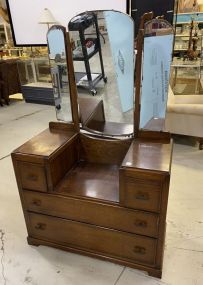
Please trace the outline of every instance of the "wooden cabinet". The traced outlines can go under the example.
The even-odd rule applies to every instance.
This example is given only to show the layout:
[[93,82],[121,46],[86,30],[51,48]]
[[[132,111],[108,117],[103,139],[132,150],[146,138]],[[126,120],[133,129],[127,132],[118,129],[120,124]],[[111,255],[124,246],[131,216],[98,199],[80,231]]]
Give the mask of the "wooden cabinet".
[[58,129],[50,128],[29,141],[12,153],[13,161],[28,232],[28,243],[34,245],[46,245],[103,259],[135,268],[148,271],[150,275],[161,277],[164,245],[165,225],[169,185],[172,145],[171,139],[126,139],[122,140],[108,139],[101,139],[78,133],[69,127]]

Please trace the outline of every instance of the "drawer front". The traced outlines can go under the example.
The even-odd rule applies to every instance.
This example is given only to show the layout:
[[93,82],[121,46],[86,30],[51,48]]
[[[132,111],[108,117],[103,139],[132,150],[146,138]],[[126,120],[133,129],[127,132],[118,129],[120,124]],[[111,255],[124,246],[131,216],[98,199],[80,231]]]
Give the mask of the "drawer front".
[[120,188],[121,194],[121,204],[131,208],[142,210],[150,211],[159,213],[160,209],[161,198],[162,186],[162,178],[161,176],[159,181],[156,176],[156,179],[149,179],[149,177],[141,176],[134,176],[134,177],[123,175],[123,178],[121,175],[121,181],[120,179],[121,185],[121,190]]
[[49,194],[37,193],[29,191],[24,191],[24,194],[27,206],[27,210],[39,213],[46,214],[59,217],[88,223],[96,225],[119,230],[154,237],[158,237],[158,223],[159,219],[157,214],[149,213],[127,209],[122,207],[87,201],[68,197],[63,197]]
[[30,163],[18,162],[20,173],[21,178],[22,188],[27,189],[45,192],[47,191],[47,187],[45,171],[44,167],[40,165]]
[[118,257],[124,260],[145,264],[154,265],[156,253],[156,239],[144,237],[136,235],[108,229],[86,224],[63,219],[51,217],[45,215],[33,214],[29,214],[31,226],[31,236],[35,238],[42,239],[68,246],[103,254],[112,257]]

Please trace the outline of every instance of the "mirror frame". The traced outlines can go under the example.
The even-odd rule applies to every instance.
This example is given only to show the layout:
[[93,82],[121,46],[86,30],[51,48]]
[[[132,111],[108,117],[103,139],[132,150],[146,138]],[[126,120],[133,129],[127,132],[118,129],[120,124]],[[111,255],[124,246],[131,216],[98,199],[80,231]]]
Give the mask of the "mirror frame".
[[[77,87],[75,83],[74,71],[72,55],[72,51],[71,46],[69,34],[64,26],[58,25],[54,25],[48,30],[47,35],[47,43],[48,43],[48,36],[49,32],[53,31],[54,30],[59,30],[63,33],[65,49],[66,56],[67,72],[68,80],[69,84],[70,96],[70,101],[72,114],[72,118],[75,131],[79,131],[79,115],[78,110],[77,91]],[[48,47],[48,52],[50,52],[49,45],[49,44],[47,44]]]

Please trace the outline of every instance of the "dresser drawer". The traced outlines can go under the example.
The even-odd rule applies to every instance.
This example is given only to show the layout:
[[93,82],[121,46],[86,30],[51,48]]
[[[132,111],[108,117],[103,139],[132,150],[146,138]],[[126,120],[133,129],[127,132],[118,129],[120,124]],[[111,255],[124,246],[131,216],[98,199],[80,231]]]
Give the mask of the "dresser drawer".
[[23,189],[27,189],[45,192],[47,191],[47,187],[45,171],[44,167],[40,165],[29,163],[22,162],[18,162],[22,186]]
[[127,175],[123,175],[121,171],[120,180],[120,192],[121,190],[120,196],[121,204],[127,207],[143,210],[155,212],[159,213],[160,209],[161,198],[162,186],[162,177],[156,176],[154,178],[147,175],[142,174],[131,176]]
[[112,257],[118,257],[124,260],[136,262],[143,264],[155,265],[156,247],[157,242],[156,239],[141,236],[108,229],[87,224],[43,215],[29,213],[29,217],[31,225],[30,233],[32,237],[64,245],[102,254]]
[[158,233],[159,219],[157,214],[150,213],[128,209],[122,207],[105,204],[97,202],[93,202],[69,197],[64,197],[56,195],[49,194],[37,193],[30,191],[24,191],[24,195],[26,203],[27,210],[34,212],[55,216],[88,223],[109,228],[115,229],[132,233],[140,234],[153,237],[157,237]]

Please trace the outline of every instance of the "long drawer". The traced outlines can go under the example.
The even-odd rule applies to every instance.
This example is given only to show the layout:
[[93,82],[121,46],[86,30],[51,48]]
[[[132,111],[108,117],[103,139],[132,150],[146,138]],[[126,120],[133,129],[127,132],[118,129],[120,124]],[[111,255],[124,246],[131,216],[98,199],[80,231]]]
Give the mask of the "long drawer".
[[106,255],[112,257],[118,257],[125,260],[142,264],[147,264],[151,266],[155,265],[156,249],[157,243],[156,239],[113,230],[64,219],[52,217],[44,215],[29,213],[29,217],[31,226],[30,232],[30,236],[36,238],[72,247]]
[[56,195],[49,194],[37,193],[30,191],[24,191],[24,195],[26,202],[27,210],[34,212],[55,216],[83,222],[91,224],[128,232],[133,233],[140,234],[152,237],[157,237],[158,235],[159,219],[157,214],[150,213],[142,211],[137,211],[129,209],[122,207],[84,200]]

